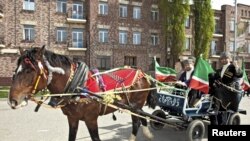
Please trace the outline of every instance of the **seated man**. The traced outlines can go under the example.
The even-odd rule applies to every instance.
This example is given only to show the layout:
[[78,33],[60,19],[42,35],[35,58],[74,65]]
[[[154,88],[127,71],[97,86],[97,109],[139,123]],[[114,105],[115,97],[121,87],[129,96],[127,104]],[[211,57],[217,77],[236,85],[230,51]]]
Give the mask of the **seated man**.
[[[187,59],[182,62],[184,70],[182,74],[180,76],[179,81],[183,82],[182,84],[188,87],[192,76],[194,72],[194,60],[192,59]],[[198,98],[199,92],[199,91],[192,89],[191,89],[188,95],[188,102],[189,106],[193,107],[195,103],[197,98]]]
[[[209,94],[210,93],[213,97],[214,106],[213,104],[214,111],[212,112],[224,111],[229,110],[229,109],[235,112],[237,112],[240,100],[240,93],[239,93],[241,89],[239,81],[243,74],[236,62],[232,63],[231,62],[231,57],[230,53],[226,52],[223,52],[220,57],[220,61],[223,67],[215,71],[217,72],[209,75],[210,90]],[[214,119],[212,119],[211,124],[226,124],[227,118],[225,111],[224,113],[218,115],[218,121],[215,123]]]

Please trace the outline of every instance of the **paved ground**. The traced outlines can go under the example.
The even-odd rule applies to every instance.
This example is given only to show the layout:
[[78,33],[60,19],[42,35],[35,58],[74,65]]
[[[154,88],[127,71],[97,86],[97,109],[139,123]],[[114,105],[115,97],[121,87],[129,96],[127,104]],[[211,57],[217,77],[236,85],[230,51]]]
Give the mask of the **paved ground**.
[[[38,112],[34,112],[35,104],[31,103],[26,107],[16,110],[11,110],[6,101],[2,99],[0,102],[0,141],[67,141],[68,133],[68,128],[66,116],[63,115],[60,109],[51,109],[43,107]],[[130,135],[131,131],[131,123],[130,116],[125,113],[116,113],[117,121],[112,121],[112,115],[101,116],[99,119],[100,138],[104,141],[127,141]],[[153,141],[185,141],[185,131],[177,131],[172,128],[166,127],[162,130],[155,131],[151,127],[150,129],[153,133],[155,137]],[[242,115],[242,124],[250,124],[249,117],[250,119],[250,97],[243,97],[240,107],[245,109],[248,111],[248,115]],[[81,121],[77,136],[77,141],[91,141],[85,125],[83,121],[82,123]],[[142,134],[140,129],[137,139],[137,141],[146,141]],[[150,113],[153,112],[147,109],[145,109]],[[208,140],[205,137],[204,141]]]

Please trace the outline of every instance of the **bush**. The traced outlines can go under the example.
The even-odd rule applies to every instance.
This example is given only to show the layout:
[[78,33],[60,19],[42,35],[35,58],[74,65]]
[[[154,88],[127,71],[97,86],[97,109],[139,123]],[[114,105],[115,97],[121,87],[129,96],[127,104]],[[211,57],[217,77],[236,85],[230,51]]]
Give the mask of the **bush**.
[[0,86],[0,98],[7,98],[8,97],[9,87],[4,86]]

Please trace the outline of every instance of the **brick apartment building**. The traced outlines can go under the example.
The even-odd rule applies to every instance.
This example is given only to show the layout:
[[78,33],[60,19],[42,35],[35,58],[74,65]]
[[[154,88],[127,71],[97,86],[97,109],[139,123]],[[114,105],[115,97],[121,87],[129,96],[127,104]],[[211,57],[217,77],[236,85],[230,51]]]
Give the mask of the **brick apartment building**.
[[[4,0],[0,0],[0,85],[9,85],[16,65],[16,61],[19,55],[18,52],[18,47],[26,49],[33,46],[38,47],[45,45],[49,50],[66,55],[75,60],[80,60],[86,62],[91,68],[96,67],[102,70],[106,70],[125,65],[136,66],[148,72],[153,70],[152,60],[153,56],[157,56],[161,65],[168,65],[165,61],[167,57],[162,30],[161,21],[158,4],[159,0],[65,0],[20,0],[14,1]],[[224,5],[220,11],[215,10],[215,18],[216,24],[214,37],[211,43],[211,55],[210,60],[214,67],[218,67],[217,63],[220,52],[224,50],[230,50],[233,42],[233,38],[232,23],[234,15],[234,6]],[[186,32],[186,42],[185,46],[186,50],[182,56],[188,56],[192,54],[192,13],[185,22]],[[245,59],[247,67],[250,71],[250,59],[247,57],[250,52],[250,28],[246,35],[244,33],[244,47],[238,55]],[[238,4],[238,21],[242,21],[246,22],[250,21],[250,6]]]

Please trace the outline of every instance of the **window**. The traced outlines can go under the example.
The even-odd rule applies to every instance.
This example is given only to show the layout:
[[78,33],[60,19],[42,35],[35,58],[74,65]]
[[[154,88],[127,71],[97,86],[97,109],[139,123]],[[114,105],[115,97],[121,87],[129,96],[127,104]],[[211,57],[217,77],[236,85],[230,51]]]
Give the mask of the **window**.
[[23,7],[24,10],[33,10],[34,12],[35,8],[35,5],[34,0],[24,0]]
[[119,10],[120,14],[119,12],[120,17],[124,17],[123,18],[127,17],[127,6],[125,5],[120,5]]
[[133,35],[133,44],[137,45],[141,44],[141,33],[139,32],[134,32]]
[[83,19],[83,5],[78,3],[73,3],[72,18],[75,19]]
[[185,43],[185,49],[186,51],[190,51],[191,47],[190,48],[191,44],[191,38],[186,38]]
[[159,10],[157,9],[152,9],[151,12],[151,17],[152,21],[158,21],[159,19]]
[[57,42],[66,42],[67,38],[67,33],[65,28],[57,28]]
[[230,47],[229,45],[230,49],[229,47],[230,52],[233,52],[234,50],[234,41],[230,41]]
[[190,17],[188,16],[185,21],[185,27],[188,28],[190,27]]
[[35,36],[35,32],[34,27],[33,25],[24,25],[24,40],[29,41],[34,41]]
[[72,46],[75,48],[83,48],[83,29],[73,29],[72,34]]
[[108,70],[112,67],[110,67],[110,63],[111,61],[110,56],[98,56],[97,59],[97,68],[100,70]]
[[127,44],[127,32],[125,31],[119,31],[119,43],[122,44]]
[[230,23],[230,31],[234,31],[235,23],[234,25],[234,20],[231,20]]
[[125,59],[124,65],[136,67],[137,65],[136,57],[130,56],[125,56],[125,57],[124,61]]
[[62,13],[66,13],[67,5],[67,0],[57,0],[57,7],[56,11]]
[[154,46],[159,44],[159,38],[158,34],[151,34],[151,45],[155,45]]
[[215,19],[215,28],[214,32],[217,33],[221,33],[219,23],[220,22],[219,19]]
[[250,34],[250,21],[248,24],[248,34]]
[[108,15],[108,4],[106,3],[99,3],[99,14],[102,15]]
[[133,18],[136,19],[140,19],[141,17],[141,8],[139,7],[134,7],[133,10]]
[[248,53],[250,53],[250,43],[248,43]]
[[217,41],[212,40],[211,45],[211,55],[216,55],[217,49]]
[[99,32],[99,42],[103,43],[107,43],[108,41],[108,30],[106,29],[100,29]]

